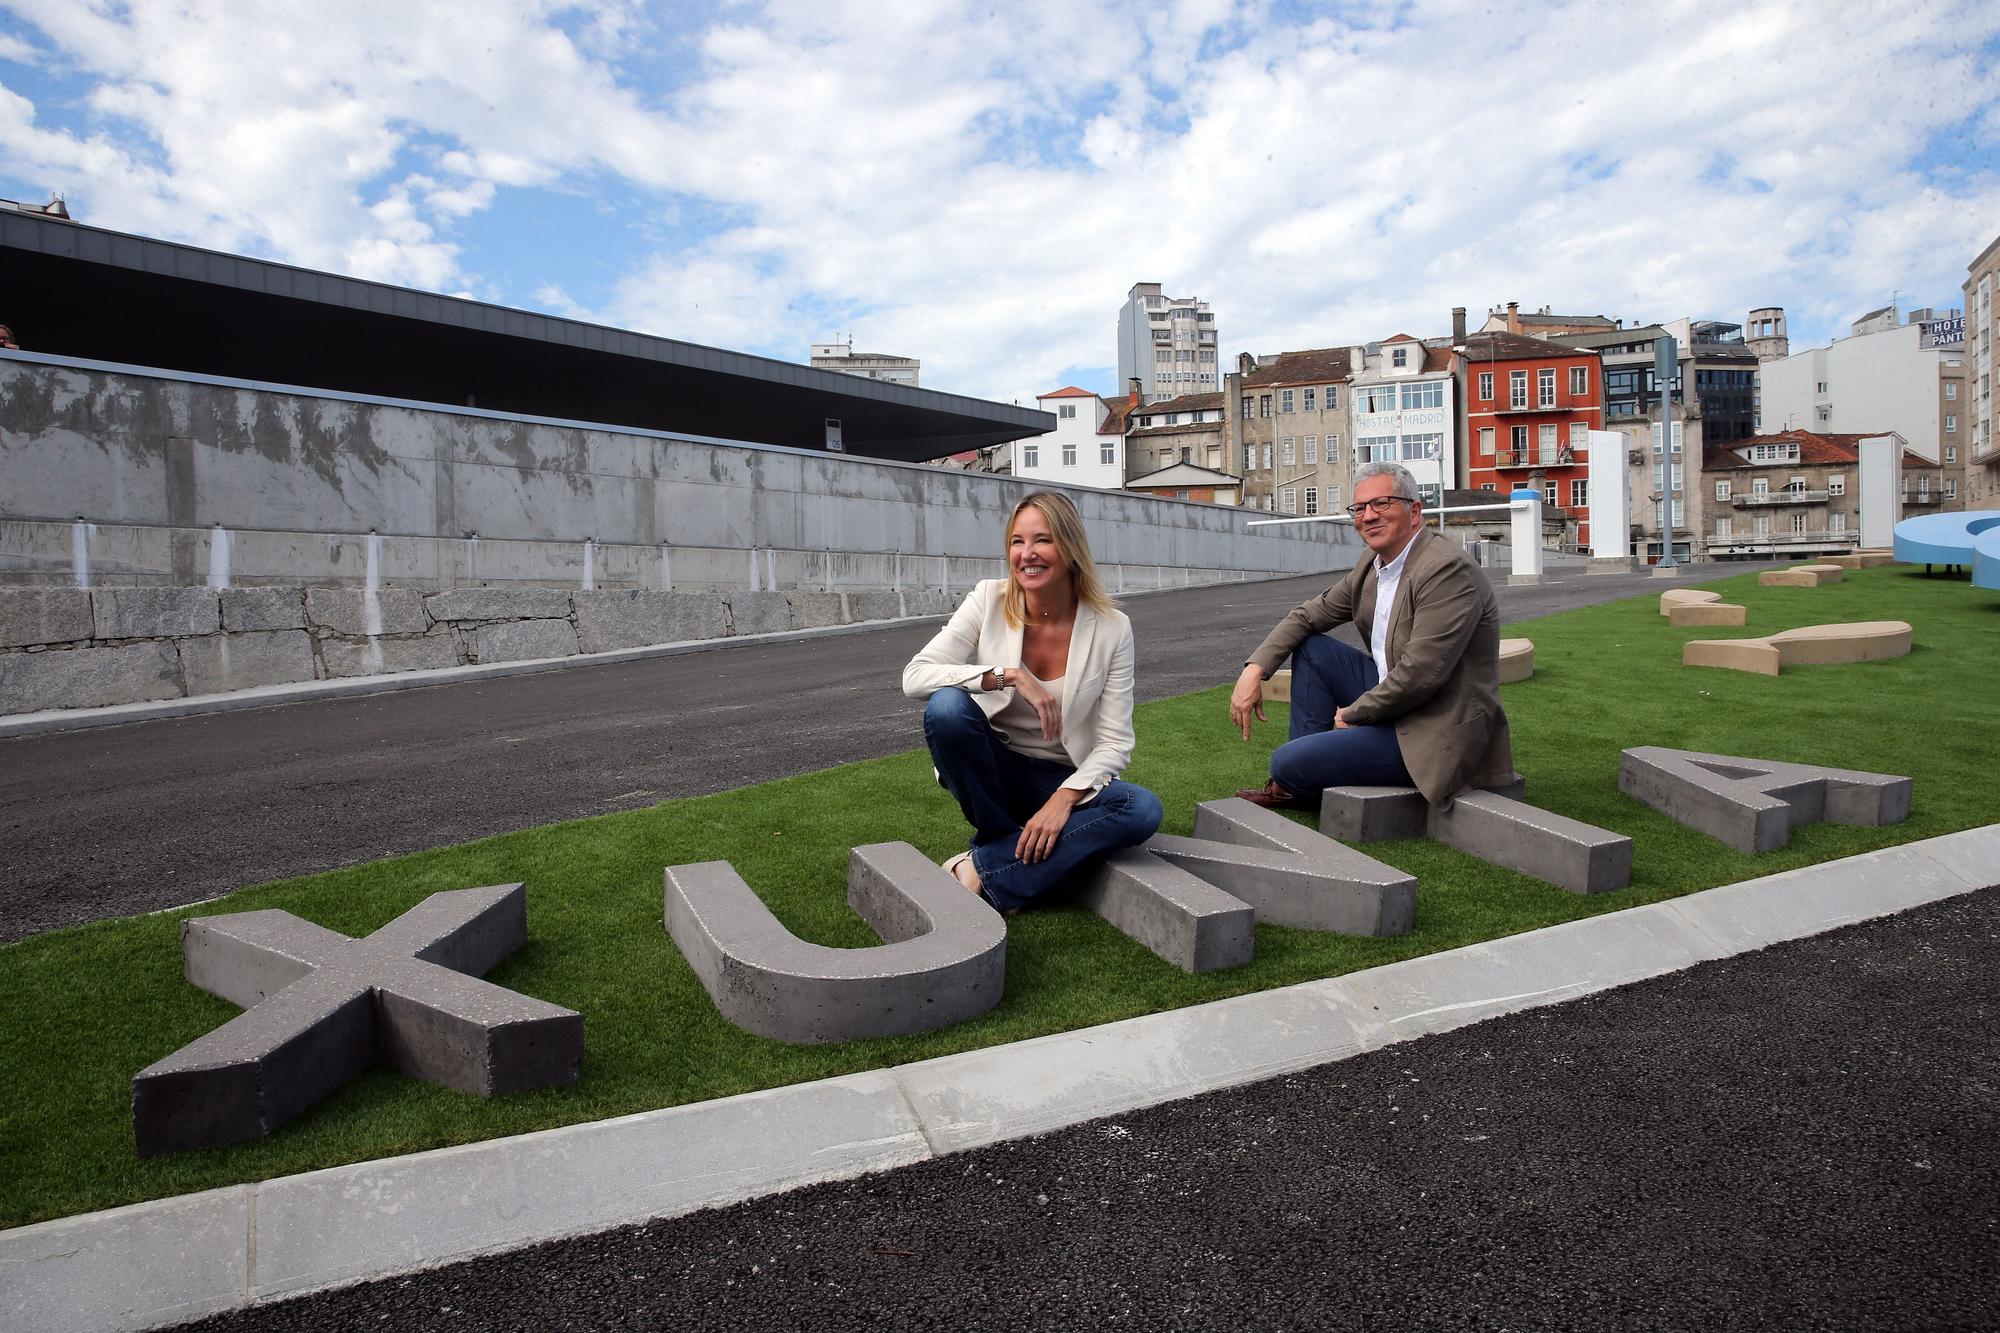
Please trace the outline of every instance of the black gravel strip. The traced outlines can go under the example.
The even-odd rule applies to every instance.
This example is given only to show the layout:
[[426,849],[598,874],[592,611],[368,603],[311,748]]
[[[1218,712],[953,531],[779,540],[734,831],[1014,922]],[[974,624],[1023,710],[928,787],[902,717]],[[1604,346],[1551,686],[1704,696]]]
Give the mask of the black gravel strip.
[[2000,890],[1416,1042],[1313,1071],[871,1177],[239,1312],[195,1325],[207,1329],[1331,1328],[1992,1328],[2000,1325],[2000,1060]]

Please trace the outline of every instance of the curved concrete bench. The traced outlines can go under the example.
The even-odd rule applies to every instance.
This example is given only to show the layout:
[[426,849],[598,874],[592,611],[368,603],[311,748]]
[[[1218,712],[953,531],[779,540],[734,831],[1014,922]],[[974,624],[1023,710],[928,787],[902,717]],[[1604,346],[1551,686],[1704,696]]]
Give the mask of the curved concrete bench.
[[1524,638],[1502,638],[1499,644],[1499,684],[1514,683],[1532,677],[1534,670],[1534,646],[1532,640]]
[[1822,563],[1834,565],[1846,570],[1856,570],[1881,567],[1897,562],[1893,550],[1883,549],[1869,549],[1823,558]]
[[1743,606],[1719,602],[1674,606],[1667,614],[1672,627],[1742,626],[1747,623],[1747,610]]
[[1676,607],[1717,604],[1722,600],[1722,594],[1712,591],[1696,589],[1671,589],[1661,594],[1659,600],[1659,614],[1668,618]]
[[1921,515],[1899,521],[1894,528],[1894,555],[1899,562],[1971,566],[1973,586],[2000,590],[2000,511],[1983,510],[1966,512]]
[[1759,576],[1759,586],[1802,587],[1815,587],[1842,582],[1845,572],[1839,565],[1816,563],[1763,572]]
[[1763,637],[1731,640],[1695,640],[1683,645],[1683,665],[1716,667],[1776,676],[1783,666],[1847,664],[1906,656],[1911,649],[1912,627],[1903,621],[1877,621],[1805,626]]

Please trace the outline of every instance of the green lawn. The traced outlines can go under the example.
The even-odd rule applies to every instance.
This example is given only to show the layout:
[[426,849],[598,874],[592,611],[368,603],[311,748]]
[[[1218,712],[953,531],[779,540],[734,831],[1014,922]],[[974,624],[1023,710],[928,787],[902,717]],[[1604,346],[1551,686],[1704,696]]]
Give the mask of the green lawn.
[[[650,809],[541,828],[245,891],[199,909],[100,923],[0,947],[0,1064],[7,1085],[0,1125],[1,1225],[871,1069],[1333,975],[2000,819],[1984,678],[2000,655],[2000,595],[1890,567],[1823,589],[1763,589],[1751,574],[1705,584],[1750,607],[1750,634],[1833,620],[1903,618],[1916,628],[1908,658],[1859,666],[1794,669],[1779,678],[1680,667],[1680,643],[1734,631],[1670,629],[1650,596],[1550,617],[1507,631],[1536,640],[1536,676],[1504,691],[1530,801],[1635,839],[1631,888],[1588,900],[1419,840],[1368,849],[1420,879],[1414,932],[1372,941],[1260,925],[1254,962],[1224,973],[1188,977],[1079,910],[1033,912],[1010,922],[1006,998],[990,1015],[934,1033],[824,1047],[792,1047],[745,1034],[719,1018],[661,927],[664,865],[729,859],[801,937],[840,947],[878,942],[844,904],[848,847],[900,838],[939,858],[963,845],[963,825],[918,752]],[[133,1154],[130,1076],[237,1012],[182,981],[177,938],[182,916],[278,906],[353,936],[374,930],[431,891],[519,880],[528,884],[531,943],[491,976],[493,981],[583,1012],[588,1052],[577,1087],[485,1101],[374,1071],[263,1142],[142,1161]],[[1616,791],[1619,748],[1642,743],[1906,774],[1917,779],[1911,819],[1891,829],[1806,828],[1781,852],[1753,858],[1679,827]],[[1162,795],[1169,832],[1190,833],[1196,803],[1261,780],[1270,746],[1282,736],[1283,708],[1250,746],[1230,733],[1221,688],[1141,707],[1137,761],[1128,776]]]

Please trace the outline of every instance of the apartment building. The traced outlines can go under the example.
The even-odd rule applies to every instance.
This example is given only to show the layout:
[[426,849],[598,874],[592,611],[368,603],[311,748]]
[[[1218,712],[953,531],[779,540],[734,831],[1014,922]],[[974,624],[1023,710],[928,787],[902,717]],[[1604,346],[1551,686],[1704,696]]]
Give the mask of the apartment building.
[[1459,347],[1458,375],[1466,412],[1467,482],[1477,489],[1507,493],[1522,485],[1541,491],[1549,507],[1563,509],[1575,524],[1577,545],[1588,547],[1588,431],[1604,427],[1601,356],[1595,348],[1575,347],[1517,332],[1498,330],[1470,334]]
[[1132,287],[1118,317],[1118,372],[1121,385],[1138,379],[1143,402],[1148,404],[1184,394],[1221,391],[1218,332],[1214,314],[1207,303],[1192,297],[1166,297],[1158,283],[1138,283]]
[[810,363],[813,368],[831,370],[854,376],[915,387],[919,386],[921,359],[878,353],[856,353],[850,337],[844,342],[813,344],[810,348]]
[[1849,337],[1763,363],[1758,369],[1758,429],[1766,434],[1798,428],[1821,434],[1898,433],[1911,449],[1933,463],[1944,464],[1947,450],[1962,461],[1970,426],[1967,413],[1954,409],[1958,400],[1944,398],[1946,382],[1966,383],[1966,321],[1959,311],[1912,310],[1905,316],[1892,304],[1869,312],[1851,323]]
[[2000,421],[1996,421],[1994,394],[1996,345],[2000,338],[2000,307],[1995,306],[2000,294],[2000,237],[1996,237],[1970,264],[1964,288],[1964,340],[1960,419],[1965,433],[1965,507],[1977,509],[2000,509]]
[[1114,410],[1100,395],[1072,385],[1037,395],[1038,408],[1058,418],[1054,432],[1013,442],[1010,474],[1024,479],[1105,489],[1120,489],[1124,479],[1122,434],[1099,432]]
[[[1702,457],[1699,485],[1708,502],[1702,542],[1708,558],[1721,560],[1807,557],[1840,553],[1858,547],[1860,500],[1859,449],[1862,441],[1879,437],[1871,434],[1827,434],[1797,428],[1708,448]],[[1906,490],[1938,466],[1903,449]]]
[[1134,479],[1183,462],[1227,476],[1226,432],[1221,392],[1179,396],[1149,405],[1136,405],[1129,410],[1125,435],[1126,487],[1134,488]]
[[1393,461],[1406,466],[1416,478],[1426,504],[1436,506],[1445,490],[1463,484],[1458,467],[1461,452],[1457,435],[1459,387],[1455,372],[1459,358],[1451,347],[1431,347],[1405,333],[1350,351],[1350,363],[1356,368],[1350,382],[1349,432],[1352,444],[1349,473],[1367,463]]
[[1359,359],[1354,348],[1340,347],[1286,352],[1262,357],[1243,352],[1237,359],[1237,368],[1227,375],[1223,395],[1227,457],[1243,478],[1243,506],[1283,514],[1314,515],[1334,512],[1343,501],[1350,473],[1343,438],[1348,428],[1348,388]]

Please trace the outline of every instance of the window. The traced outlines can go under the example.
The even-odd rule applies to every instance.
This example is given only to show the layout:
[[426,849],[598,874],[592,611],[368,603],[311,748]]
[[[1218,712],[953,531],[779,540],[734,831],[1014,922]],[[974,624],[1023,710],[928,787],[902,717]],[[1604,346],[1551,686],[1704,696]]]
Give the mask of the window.
[[1309,435],[1304,437],[1302,441],[1303,461],[1306,465],[1315,465],[1318,461],[1318,440],[1316,436]]
[[1254,416],[1254,406],[1252,396],[1245,395],[1240,398],[1240,415],[1244,420]]
[[1520,457],[1526,452],[1528,446],[1529,428],[1524,425],[1512,426],[1510,434],[1511,446],[1516,456],[1515,462],[1525,461]]
[[1510,408],[1525,408],[1528,404],[1528,375],[1526,370],[1510,371]]
[[1187,490],[1177,490],[1175,493],[1175,498],[1184,501],[1190,499],[1190,492]]
[[1336,410],[1338,403],[1338,393],[1337,386],[1326,386],[1324,396],[1324,410]]
[[1309,486],[1304,489],[1304,513],[1309,516],[1319,514],[1319,489],[1314,486]]
[[1281,487],[1280,494],[1280,511],[1287,514],[1296,513],[1296,487]]
[[1310,412],[1315,410],[1316,389],[1312,387],[1307,387],[1302,390],[1302,410]]
[[1761,513],[1755,516],[1754,525],[1755,535],[1759,540],[1767,538],[1770,534],[1770,515]]
[[1570,508],[1584,508],[1588,506],[1588,481],[1584,479],[1573,479],[1570,484],[1571,495],[1570,502]]
[[1285,389],[1280,391],[1280,399],[1279,412],[1284,413],[1291,413],[1294,409],[1294,392],[1290,389]]
[[1077,462],[1077,452],[1076,445],[1072,442],[1065,442],[1061,448],[1061,459],[1063,467],[1074,467]]
[[1552,507],[1556,506],[1558,502],[1558,482],[1549,482],[1545,484],[1543,493],[1544,503]]
[[[1671,451],[1678,456],[1682,451],[1684,432],[1684,423],[1674,422],[1671,436]],[[1662,437],[1660,424],[1656,423],[1651,426],[1653,456],[1660,457],[1662,449]],[[1758,446],[1757,449],[1761,450],[1767,446]]]
[[1362,387],[1359,391],[1358,410],[1364,414],[1395,411],[1398,399],[1397,385],[1374,385]]
[[1263,469],[1267,471],[1271,470],[1273,465],[1273,448],[1271,444],[1265,443],[1262,451]]
[[1957,496],[1957,480],[1949,478],[1944,481],[1944,495],[1946,499],[1955,499]]
[[1671,501],[1671,522],[1674,528],[1685,527],[1684,502],[1681,498],[1677,497]]
[[1156,364],[1161,363],[1170,363],[1172,360],[1172,351],[1169,349],[1157,349],[1155,356]]
[[1733,523],[1731,517],[1721,517],[1716,520],[1714,530],[1714,536],[1719,539],[1729,538],[1732,534]]
[[1497,489],[1494,483],[1481,483],[1478,489],[1490,493],[1496,493]]
[[1272,399],[1270,394],[1259,395],[1259,416],[1267,418],[1271,416]]
[[1731,499],[1732,482],[1726,478],[1715,481],[1714,488],[1715,499],[1719,502],[1725,502]]
[[1404,460],[1436,459],[1441,451],[1443,437],[1441,433],[1411,434],[1404,438],[1401,449],[1401,455]]
[[1495,432],[1493,428],[1488,427],[1479,429],[1478,437],[1479,451],[1482,456],[1491,455],[1494,449]]
[[1038,466],[1038,460],[1039,450],[1037,445],[1031,444],[1024,444],[1022,450],[1022,463],[1025,468],[1034,468]]
[[1443,407],[1443,383],[1439,381],[1430,381],[1401,386],[1401,405],[1404,410],[1429,409],[1438,409]]
[[1074,404],[1065,404],[1059,405],[1058,412],[1059,419],[1074,419],[1076,415],[1076,408]]
[[1399,443],[1395,436],[1358,437],[1355,447],[1357,464],[1363,465],[1374,462],[1392,462],[1397,460]]
[[1100,442],[1100,464],[1108,466],[1115,464],[1115,444],[1108,440]]
[[1951,464],[1956,462],[1958,453],[1957,446],[1953,445],[1947,445],[1944,450],[1944,463]]
[[1956,400],[1958,396],[1958,383],[1954,381],[1947,381],[1944,385],[1944,397],[1948,400]]
[[1283,437],[1281,444],[1281,455],[1283,466],[1292,467],[1296,465],[1296,454],[1295,439],[1291,437]]
[[1588,445],[1588,424],[1581,421],[1570,422],[1569,437],[1569,443],[1572,450],[1579,450],[1586,449]]
[[1946,414],[1944,419],[1945,421],[1945,429],[1947,433],[1956,433],[1957,429],[1957,416],[1954,414]]
[[1796,534],[1803,533],[1806,529],[1806,515],[1802,512],[1796,512],[1791,515],[1791,531]]
[[1769,484],[1768,479],[1760,477],[1752,480],[1752,497],[1760,499],[1767,497],[1769,493]]
[[1539,425],[1538,431],[1541,461],[1547,463],[1554,461],[1558,444],[1558,428],[1553,422]]
[[1489,401],[1493,400],[1494,377],[1492,372],[1480,372],[1478,379],[1478,396],[1481,401]]
[[1554,368],[1540,368],[1537,374],[1537,405],[1544,407],[1553,407],[1556,402],[1556,372]]
[[1836,497],[1845,495],[1845,479],[1844,474],[1833,474],[1828,477],[1828,492],[1830,497]]
[[1586,396],[1588,391],[1588,373],[1587,368],[1579,366],[1570,368],[1570,393],[1573,398]]
[[1843,512],[1834,512],[1829,515],[1829,532],[1833,534],[1843,534],[1846,530],[1847,515]]
[[1394,367],[1401,368],[1408,367],[1408,349],[1404,347],[1398,347],[1393,350],[1392,357],[1392,363]]

